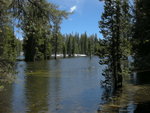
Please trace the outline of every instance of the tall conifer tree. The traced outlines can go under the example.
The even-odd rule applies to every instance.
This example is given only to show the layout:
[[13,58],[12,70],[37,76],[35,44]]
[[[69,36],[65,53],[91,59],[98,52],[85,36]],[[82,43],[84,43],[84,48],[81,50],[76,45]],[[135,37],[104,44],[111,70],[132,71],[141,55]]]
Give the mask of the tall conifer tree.
[[[122,77],[124,70],[122,67],[123,63],[122,63],[124,59],[127,59],[128,55],[129,54],[122,54],[124,53],[124,49],[121,48],[125,48],[124,42],[123,41],[129,36],[125,36],[127,32],[126,30],[126,26],[130,24],[128,22],[125,26],[125,23],[124,25],[122,19],[125,13],[126,16],[129,12],[127,11],[129,10],[127,6],[126,7],[126,12],[123,6],[129,1],[125,0],[105,0],[104,3],[105,3],[104,8],[104,12],[102,15],[101,21],[99,22],[100,28],[104,38],[104,49],[100,52],[103,53],[99,56],[101,57],[100,63],[103,64],[107,64],[107,69],[105,70],[106,84],[109,84],[111,80],[112,81],[113,81],[115,89],[122,86]],[[130,20],[126,19],[123,21],[127,22]]]

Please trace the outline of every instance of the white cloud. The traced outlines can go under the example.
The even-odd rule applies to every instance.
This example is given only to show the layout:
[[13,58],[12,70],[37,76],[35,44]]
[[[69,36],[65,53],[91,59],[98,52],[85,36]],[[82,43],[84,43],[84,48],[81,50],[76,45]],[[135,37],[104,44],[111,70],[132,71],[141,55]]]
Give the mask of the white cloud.
[[70,10],[71,13],[75,11],[77,8],[77,6],[75,5],[71,7]]

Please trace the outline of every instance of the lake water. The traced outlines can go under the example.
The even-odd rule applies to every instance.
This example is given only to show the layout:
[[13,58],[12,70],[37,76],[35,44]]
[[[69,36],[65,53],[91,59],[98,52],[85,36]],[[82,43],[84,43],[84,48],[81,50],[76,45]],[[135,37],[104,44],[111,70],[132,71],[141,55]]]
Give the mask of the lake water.
[[[139,110],[149,109],[150,101],[150,76],[147,76],[149,74],[141,74],[146,76],[137,75],[131,75],[131,78],[124,84],[123,89],[116,95],[109,95],[109,92],[101,88],[100,81],[102,78],[102,71],[104,66],[99,65],[99,58],[95,56],[90,59],[89,57],[79,57],[62,59],[27,63],[23,61],[18,61],[16,67],[17,74],[16,75],[16,79],[15,83],[6,86],[5,90],[2,92],[0,92],[0,113],[97,113],[99,108],[103,109],[100,113],[143,113]],[[99,104],[103,104],[102,106]],[[146,113],[150,113],[149,111]]]
[[70,58],[54,60],[44,61],[29,63],[22,61],[17,62],[16,71],[17,69],[17,77],[16,82],[6,88],[5,91],[0,94],[0,113],[10,113],[8,112],[19,113],[29,112],[34,113],[42,112],[53,113],[93,113],[97,111],[101,97],[102,93],[102,88],[100,87],[100,83],[102,68],[99,64],[99,57],[92,57],[91,59],[88,57],[77,57],[75,58]]

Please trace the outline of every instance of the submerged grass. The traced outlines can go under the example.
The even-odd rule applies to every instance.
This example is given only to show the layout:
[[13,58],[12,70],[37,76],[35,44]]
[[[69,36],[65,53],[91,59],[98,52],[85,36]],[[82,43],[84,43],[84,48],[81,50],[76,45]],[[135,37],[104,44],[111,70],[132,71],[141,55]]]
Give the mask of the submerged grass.
[[108,102],[100,106],[100,109],[98,113],[112,113],[125,112],[129,112],[136,109],[136,105],[143,103],[148,102],[150,101],[150,95],[149,97],[150,91],[150,85],[135,85],[127,83],[126,83],[121,90],[121,92],[120,90],[116,96],[109,97]]

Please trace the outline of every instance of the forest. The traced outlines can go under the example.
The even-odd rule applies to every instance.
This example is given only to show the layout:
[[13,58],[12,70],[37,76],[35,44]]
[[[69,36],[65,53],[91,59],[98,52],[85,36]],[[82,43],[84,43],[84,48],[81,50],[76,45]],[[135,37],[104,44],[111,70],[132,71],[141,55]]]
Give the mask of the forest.
[[[73,54],[84,54],[90,56],[98,54],[99,46],[99,40],[96,34],[90,35],[92,36],[87,36],[86,32],[80,35],[78,33],[72,34],[67,34],[65,35],[61,34],[60,29],[60,25],[63,19],[70,15],[71,13],[64,11],[59,10],[57,6],[44,0],[40,1],[37,2],[33,0],[21,1],[11,0],[13,1],[6,1],[2,0],[0,1],[1,9],[1,13],[0,11],[1,19],[1,25],[0,34],[1,32],[0,49],[0,59],[1,63],[0,65],[1,69],[0,72],[5,74],[1,74],[1,79],[2,83],[8,79],[12,78],[10,77],[7,78],[7,73],[9,73],[9,67],[11,71],[11,69],[15,65],[16,57],[21,53],[19,52],[24,51],[25,59],[25,61],[33,61],[46,60],[50,59],[52,53],[53,54],[55,55],[55,60],[57,54],[63,54],[64,58],[66,55],[70,56],[70,57],[75,55]],[[15,28],[20,28],[23,32],[23,41],[19,40],[15,35]]]
[[[63,58],[73,57],[77,54],[83,54],[91,58],[93,56],[99,56],[99,65],[104,65],[105,67],[101,75],[105,78],[101,81],[99,81],[103,87],[107,89],[111,94],[122,89],[125,83],[125,78],[128,77],[134,73],[143,72],[150,72],[150,0],[98,0],[104,4],[104,10],[98,23],[99,27],[99,32],[103,36],[99,38],[97,34],[89,35],[85,32],[81,34],[77,33],[63,34],[61,32],[61,25],[64,19],[70,18],[68,17],[74,14],[64,10],[60,10],[58,6],[46,0],[0,0],[0,92],[4,90],[6,84],[12,84],[16,78],[14,69],[16,66],[17,58],[20,54],[20,52],[23,52],[25,57],[24,61],[28,63],[43,61],[47,61],[57,59],[57,54],[63,54]],[[17,38],[15,34],[17,28],[22,32],[23,38],[22,40]],[[54,59],[50,56],[54,55]]]

